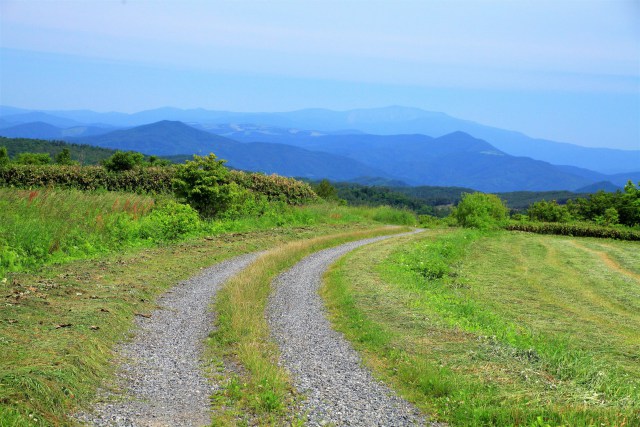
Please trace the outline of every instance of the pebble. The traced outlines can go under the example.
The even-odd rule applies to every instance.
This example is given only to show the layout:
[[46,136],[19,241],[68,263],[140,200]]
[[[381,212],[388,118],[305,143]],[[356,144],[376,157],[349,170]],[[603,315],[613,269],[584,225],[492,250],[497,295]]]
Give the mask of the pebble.
[[77,421],[95,426],[139,427],[146,426],[165,426],[180,427],[209,425],[211,421],[210,410],[210,396],[216,387],[204,377],[201,367],[201,358],[204,341],[213,327],[214,314],[209,310],[212,299],[222,284],[254,261],[259,254],[248,254],[231,259],[201,271],[199,275],[177,285],[158,300],[159,309],[154,311],[149,318],[137,317],[135,335],[132,340],[121,345],[117,350],[117,359],[122,361],[117,370],[116,387],[106,387],[99,392],[100,400],[90,411],[73,415]]
[[429,424],[417,409],[399,397],[385,385],[373,377],[370,371],[363,366],[360,357],[343,335],[333,330],[325,315],[325,310],[318,292],[324,272],[337,259],[355,248],[395,236],[397,235],[360,240],[318,252],[306,258],[288,271],[280,275],[275,282],[275,290],[268,303],[267,316],[273,338],[278,344],[281,351],[280,363],[290,371],[294,387],[305,396],[299,413],[312,426],[334,425],[339,426],[412,426]]

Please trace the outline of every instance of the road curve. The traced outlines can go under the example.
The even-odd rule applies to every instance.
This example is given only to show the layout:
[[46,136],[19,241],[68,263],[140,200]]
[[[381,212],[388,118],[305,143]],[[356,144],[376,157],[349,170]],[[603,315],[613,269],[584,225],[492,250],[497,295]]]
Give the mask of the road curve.
[[269,301],[267,315],[272,335],[281,350],[281,363],[290,371],[294,385],[305,397],[301,413],[306,415],[308,425],[393,426],[423,425],[427,423],[413,407],[372,376],[370,372],[362,366],[360,357],[342,335],[334,331],[325,316],[325,309],[317,292],[326,269],[341,256],[358,247],[385,239],[405,234],[360,240],[318,252],[308,257],[277,278],[275,284],[276,288]]
[[215,387],[204,377],[200,364],[204,341],[213,326],[213,314],[209,308],[213,297],[223,283],[255,260],[259,254],[248,254],[228,260],[202,271],[199,275],[177,285],[159,299],[158,304],[161,308],[153,312],[149,318],[139,317],[134,338],[120,347],[116,353],[124,360],[118,369],[118,386],[120,393],[104,392],[102,402],[96,405],[91,413],[76,414],[76,420],[95,426],[170,426],[174,427],[207,425],[211,424],[210,407],[210,396]]

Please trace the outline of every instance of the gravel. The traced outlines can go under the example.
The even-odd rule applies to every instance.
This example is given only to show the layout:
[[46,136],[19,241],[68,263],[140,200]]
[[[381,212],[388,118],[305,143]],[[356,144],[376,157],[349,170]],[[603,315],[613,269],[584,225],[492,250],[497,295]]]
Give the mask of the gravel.
[[427,423],[417,410],[372,376],[368,369],[363,367],[359,355],[341,334],[334,331],[325,316],[325,309],[317,291],[321,283],[321,278],[327,267],[343,255],[355,248],[394,236],[384,236],[349,243],[313,254],[279,276],[275,283],[276,289],[269,301],[267,315],[273,337],[280,347],[281,353],[280,363],[290,371],[295,388],[305,396],[301,410],[302,417],[306,416],[308,425],[391,426],[423,425]]
[[210,396],[217,387],[207,380],[202,372],[201,359],[204,340],[212,329],[214,316],[209,307],[216,292],[225,281],[254,261],[259,254],[248,254],[231,259],[204,270],[201,274],[177,285],[159,299],[158,304],[161,308],[153,312],[150,318],[138,317],[134,339],[120,346],[117,352],[123,362],[118,368],[117,391],[101,391],[101,400],[90,413],[82,413],[75,416],[78,421],[97,426],[199,426],[211,424]]

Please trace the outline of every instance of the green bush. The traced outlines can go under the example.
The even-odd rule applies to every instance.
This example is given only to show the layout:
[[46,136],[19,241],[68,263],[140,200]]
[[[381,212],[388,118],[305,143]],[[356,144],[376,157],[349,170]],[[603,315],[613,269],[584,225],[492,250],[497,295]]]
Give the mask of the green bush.
[[508,210],[501,199],[497,195],[477,192],[475,193],[463,193],[461,200],[451,214],[463,227],[483,229],[495,229],[504,227],[507,223],[508,219]]
[[338,200],[337,190],[327,179],[323,179],[313,188],[316,194],[323,199],[328,200]]
[[8,151],[6,147],[0,147],[0,167],[7,165],[10,161],[9,154],[8,156]]
[[551,222],[567,222],[571,220],[571,216],[566,206],[560,205],[554,200],[548,202],[543,200],[534,203],[528,208],[527,213],[530,219],[534,221]]
[[202,226],[198,213],[191,206],[178,203],[174,201],[169,201],[155,208],[150,214],[144,217],[140,229],[141,238],[150,238],[156,241],[167,241],[176,240],[185,236],[196,232],[200,230]]
[[267,175],[260,173],[250,173],[232,170],[229,174],[231,181],[235,182],[241,186],[251,191],[265,195],[269,201],[283,201],[291,205],[299,205],[318,200],[318,196],[309,185],[301,181],[281,176],[275,174]]
[[25,165],[47,165],[51,163],[51,158],[49,153],[32,153],[26,152],[18,154],[14,161],[15,163]]
[[168,193],[172,192],[171,181],[174,169],[161,167],[136,168],[132,170],[117,173],[108,172],[105,168],[98,166],[60,165],[22,165],[10,164],[0,170],[0,186],[30,189],[45,187],[51,187],[69,189],[88,190],[105,189],[111,191],[127,191],[139,193]]
[[71,158],[71,153],[69,149],[70,148],[65,147],[64,149],[55,156],[55,163],[59,165],[69,165],[78,164],[78,162],[73,161]]
[[118,150],[113,155],[102,162],[103,166],[110,172],[119,172],[131,170],[137,166],[141,166],[144,161],[144,155],[140,153],[132,151],[123,152]]
[[[139,167],[123,172],[108,172],[105,168],[98,166],[62,165],[19,165],[8,163],[0,169],[0,187],[11,187],[29,189],[44,187],[51,187],[84,190],[105,189],[111,191],[127,191],[139,193],[153,193],[160,194],[173,192],[172,182],[175,172],[175,167]],[[229,179],[247,190],[264,195],[270,201],[281,201],[291,205],[300,205],[318,200],[318,196],[313,191],[309,185],[295,179],[274,175],[269,176],[258,173],[249,173],[238,171],[229,171]]]
[[520,222],[512,222],[506,226],[506,230],[530,232],[540,234],[550,234],[581,237],[586,237],[609,238],[623,240],[640,241],[640,230],[623,227],[608,227],[585,223],[542,223]]
[[195,209],[204,217],[212,217],[227,210],[231,205],[240,188],[237,184],[231,185],[228,168],[224,167],[225,160],[218,160],[216,155],[212,153],[205,157],[194,155],[193,160],[176,166],[172,183],[175,195],[178,199],[187,203]]

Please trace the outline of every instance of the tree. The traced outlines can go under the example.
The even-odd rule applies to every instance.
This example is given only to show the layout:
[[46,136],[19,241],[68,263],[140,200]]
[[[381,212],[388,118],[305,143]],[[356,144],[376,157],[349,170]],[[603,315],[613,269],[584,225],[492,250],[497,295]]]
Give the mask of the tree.
[[71,158],[71,154],[69,148],[65,147],[65,148],[55,156],[55,163],[59,165],[70,165],[76,163]]
[[162,159],[155,155],[151,155],[148,159],[149,166],[153,166],[162,167],[171,165],[170,161],[166,159]]
[[25,152],[17,155],[15,159],[15,163],[25,165],[46,165],[51,163],[51,158],[49,153],[35,153]]
[[531,220],[547,222],[566,222],[570,220],[571,216],[566,206],[559,205],[555,200],[548,202],[544,200],[533,203],[526,212]]
[[176,166],[175,174],[172,183],[175,195],[182,201],[186,202],[199,212],[202,217],[212,217],[228,209],[241,192],[240,188],[237,184],[230,182],[229,170],[224,166],[225,160],[218,160],[215,155],[212,153],[205,157],[194,155],[193,160]]
[[110,157],[106,159],[102,162],[103,166],[109,171],[113,172],[117,172],[129,170],[141,165],[144,161],[144,155],[140,153],[132,151],[123,152],[118,150]]
[[338,197],[336,188],[332,185],[330,183],[327,179],[323,179],[314,189],[314,190],[318,196],[326,200],[336,200]]
[[500,228],[507,224],[508,216],[508,209],[500,198],[493,194],[488,194],[477,192],[475,193],[463,193],[461,200],[453,211],[452,216],[464,227],[484,229],[491,229]]
[[8,156],[8,151],[6,147],[0,147],[0,166],[2,166],[8,164],[10,161],[9,154]]

